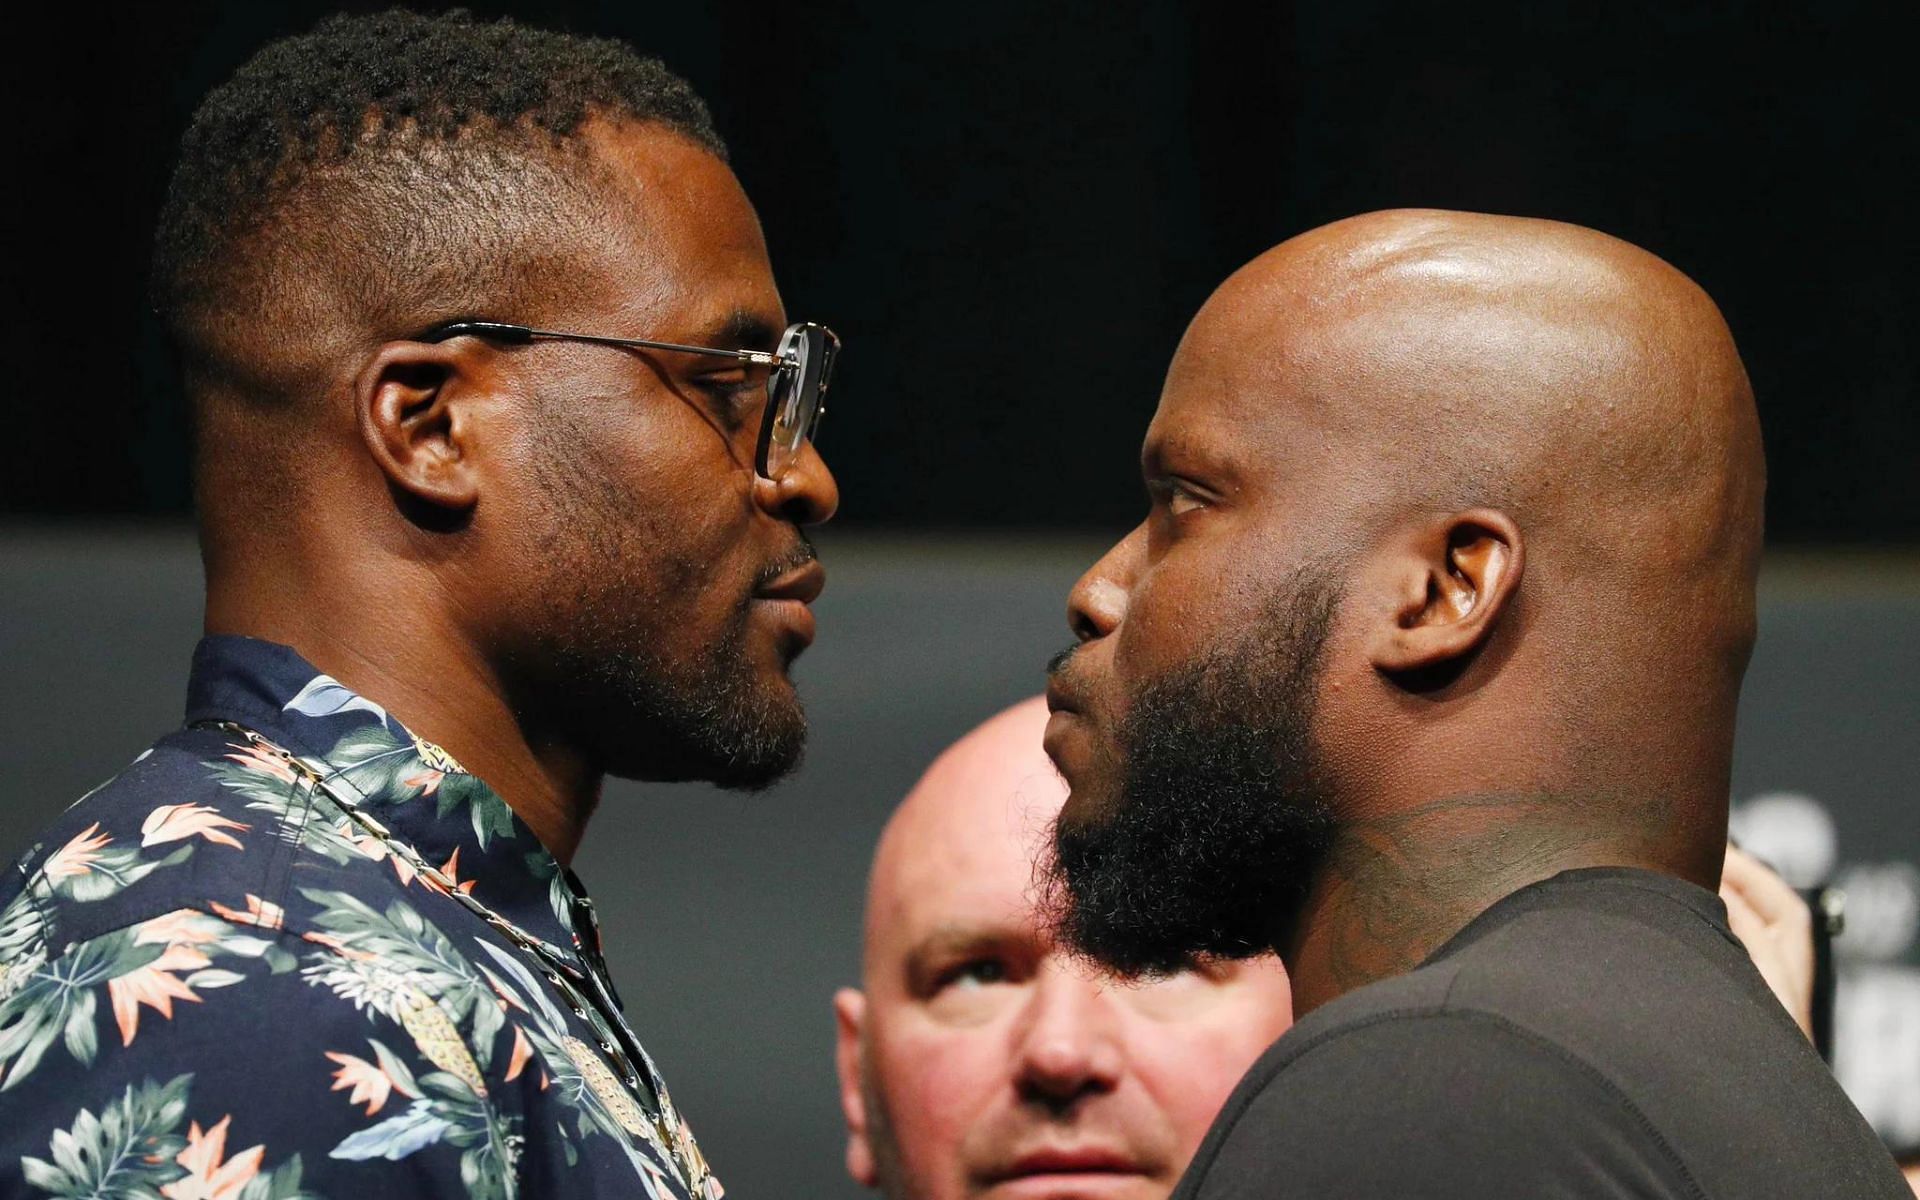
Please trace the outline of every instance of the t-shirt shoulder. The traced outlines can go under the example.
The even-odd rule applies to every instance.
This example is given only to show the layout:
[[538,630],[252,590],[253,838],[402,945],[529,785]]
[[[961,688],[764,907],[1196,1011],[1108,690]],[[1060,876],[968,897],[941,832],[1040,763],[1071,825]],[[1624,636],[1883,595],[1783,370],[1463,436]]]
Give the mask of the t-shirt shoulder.
[[1495,1014],[1419,1003],[1381,1008],[1282,1040],[1236,1093],[1190,1170],[1181,1196],[1244,1197],[1276,1195],[1438,1197],[1529,1197],[1555,1193],[1570,1177],[1591,1180],[1593,1196],[1704,1196],[1655,1128],[1598,1071],[1545,1039]]

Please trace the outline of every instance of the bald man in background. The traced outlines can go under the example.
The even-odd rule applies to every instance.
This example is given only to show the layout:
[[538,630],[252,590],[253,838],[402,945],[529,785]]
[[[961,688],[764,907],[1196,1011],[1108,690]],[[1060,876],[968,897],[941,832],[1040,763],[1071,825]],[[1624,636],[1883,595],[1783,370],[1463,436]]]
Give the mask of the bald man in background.
[[1301,1019],[1235,1090],[1181,1185],[1180,1197],[1909,1196],[1889,1158],[1743,953],[1712,890],[1721,871],[1737,692],[1754,637],[1764,469],[1751,391],[1726,325],[1705,293],[1665,262],[1604,234],[1550,222],[1420,211],[1373,214],[1312,231],[1267,253],[1226,282],[1197,316],[1177,353],[1141,455],[1151,512],[1076,585],[1069,615],[1080,645],[1056,662],[1046,746],[1072,788],[1053,837],[1052,882],[1062,938],[1123,974],[1175,971],[1204,955],[1282,954]]
[[864,938],[863,991],[843,990],[835,998],[838,1067],[850,1175],[894,1200],[952,1200],[973,1196],[1065,1200],[1164,1200],[1235,1082],[1292,1020],[1284,971],[1273,957],[1214,963],[1134,987],[1114,983],[1068,957],[1035,921],[1032,905],[1033,862],[1066,791],[1039,747],[1048,713],[1038,697],[999,714],[943,753],[898,808],[881,838],[872,870]]

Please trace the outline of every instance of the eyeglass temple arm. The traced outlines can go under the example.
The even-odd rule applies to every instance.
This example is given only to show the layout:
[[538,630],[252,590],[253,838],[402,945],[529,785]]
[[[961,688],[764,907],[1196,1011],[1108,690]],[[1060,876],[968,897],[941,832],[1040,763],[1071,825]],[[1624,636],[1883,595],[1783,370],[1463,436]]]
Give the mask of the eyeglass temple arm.
[[659,341],[557,332],[498,322],[478,321],[461,321],[439,327],[425,335],[423,340],[438,342],[461,336],[475,336],[511,344],[525,344],[537,340],[564,340],[622,347],[653,349],[725,358],[761,366],[781,366],[782,359],[772,352],[713,348]]

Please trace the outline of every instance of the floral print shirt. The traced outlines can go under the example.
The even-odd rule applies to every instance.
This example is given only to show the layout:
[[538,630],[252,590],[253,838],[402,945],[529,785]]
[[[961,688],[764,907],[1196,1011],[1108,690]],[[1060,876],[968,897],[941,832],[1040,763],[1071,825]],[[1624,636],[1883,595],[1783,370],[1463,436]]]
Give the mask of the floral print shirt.
[[[715,1200],[721,1195],[657,1075],[619,1016],[587,897],[494,791],[376,705],[315,670],[287,647],[245,638],[209,637],[196,650],[186,725],[73,806],[0,880],[0,1194],[193,1200],[414,1197],[610,1196]],[[460,889],[557,956],[552,963],[528,952],[451,894]],[[423,875],[337,801],[354,804],[438,872]],[[560,987],[561,970],[593,987]]]

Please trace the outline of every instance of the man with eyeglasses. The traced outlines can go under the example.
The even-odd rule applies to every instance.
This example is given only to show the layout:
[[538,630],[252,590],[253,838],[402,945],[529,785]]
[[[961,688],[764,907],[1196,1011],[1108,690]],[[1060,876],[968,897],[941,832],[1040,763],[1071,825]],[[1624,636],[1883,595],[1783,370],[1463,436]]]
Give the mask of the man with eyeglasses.
[[757,222],[701,102],[682,81],[621,45],[467,17],[343,17],[266,48],[207,98],[185,138],[158,234],[154,287],[192,395],[208,635],[195,652],[186,723],[50,827],[0,885],[0,1193],[190,1197],[603,1195],[713,1198],[721,1194],[688,1129],[615,997],[586,894],[567,868],[607,775],[763,787],[797,762],[806,724],[786,669],[810,641],[822,573],[803,529],[834,514],[837,487],[810,442],[838,344],[820,325],[788,325]]

